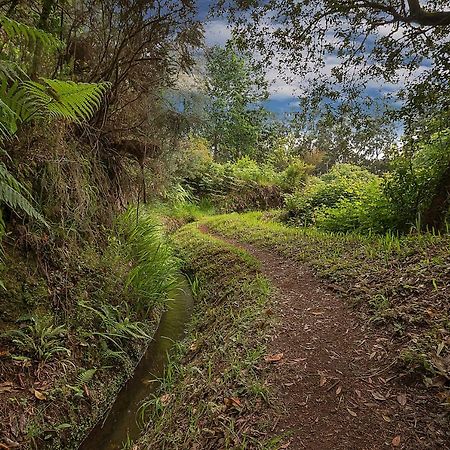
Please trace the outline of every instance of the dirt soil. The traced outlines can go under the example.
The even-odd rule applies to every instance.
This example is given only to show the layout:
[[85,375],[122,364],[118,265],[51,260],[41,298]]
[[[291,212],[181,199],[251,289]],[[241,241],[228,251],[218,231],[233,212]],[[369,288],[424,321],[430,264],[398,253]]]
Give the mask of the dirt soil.
[[[387,448],[411,449],[450,449],[448,420],[433,389],[425,388],[421,377],[404,371],[394,357],[395,351],[391,338],[382,328],[376,328],[329,289],[306,267],[272,253],[248,245],[226,240],[246,250],[261,261],[263,273],[276,289],[275,314],[279,319],[265,360],[274,368],[270,378],[277,402],[281,407],[282,413],[274,419],[273,434],[286,436],[280,448],[316,450],[375,450]],[[211,233],[205,227],[201,227],[203,232]]]

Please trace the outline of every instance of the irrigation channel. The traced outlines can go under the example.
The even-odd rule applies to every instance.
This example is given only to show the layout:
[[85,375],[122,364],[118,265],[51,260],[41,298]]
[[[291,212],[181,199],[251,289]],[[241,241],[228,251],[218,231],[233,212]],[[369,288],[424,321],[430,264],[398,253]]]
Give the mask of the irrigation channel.
[[177,288],[172,291],[167,309],[163,314],[154,337],[136,368],[133,375],[121,390],[111,408],[104,417],[91,431],[80,445],[79,450],[121,450],[124,444],[136,438],[140,432],[140,427],[138,421],[138,413],[141,403],[157,388],[158,384],[155,380],[162,376],[168,360],[168,353],[175,342],[182,338],[193,309],[193,299],[189,284],[185,277],[180,276],[180,281]]

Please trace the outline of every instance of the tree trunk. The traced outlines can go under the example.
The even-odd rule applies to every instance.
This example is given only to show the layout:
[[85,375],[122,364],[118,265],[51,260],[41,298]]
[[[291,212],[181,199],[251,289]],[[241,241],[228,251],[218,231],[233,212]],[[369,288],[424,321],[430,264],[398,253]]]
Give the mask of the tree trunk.
[[440,178],[434,195],[428,207],[424,212],[423,217],[423,226],[429,229],[441,230],[444,228],[446,216],[450,207],[450,163]]
[[[54,6],[56,5],[56,0],[43,0],[42,8],[38,23],[37,28],[47,32],[48,30],[48,21]],[[34,52],[32,65],[30,73],[30,79],[37,79],[38,69],[42,58],[42,54],[43,48],[41,42],[37,41],[35,45],[35,50]]]

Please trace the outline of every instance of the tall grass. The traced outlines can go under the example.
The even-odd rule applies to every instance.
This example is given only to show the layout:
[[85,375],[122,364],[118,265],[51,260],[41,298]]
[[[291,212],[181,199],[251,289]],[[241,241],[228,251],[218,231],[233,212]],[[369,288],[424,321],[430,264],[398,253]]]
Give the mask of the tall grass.
[[164,238],[163,230],[148,211],[140,211],[136,208],[129,208],[120,218],[121,233],[126,237],[128,255],[133,262],[126,283],[127,287],[136,291],[139,299],[137,305],[139,309],[148,312],[154,307],[162,304],[166,301],[168,293],[177,283],[177,274],[179,267],[179,262],[173,253],[171,248]]

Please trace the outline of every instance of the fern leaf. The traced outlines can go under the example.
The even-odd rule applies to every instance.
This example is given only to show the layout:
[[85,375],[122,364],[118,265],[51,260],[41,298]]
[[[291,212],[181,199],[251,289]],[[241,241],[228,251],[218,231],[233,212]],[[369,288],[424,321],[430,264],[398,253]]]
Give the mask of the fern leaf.
[[77,377],[76,384],[77,382],[77,387],[81,388],[84,385],[90,382],[98,369],[94,368],[93,369],[89,369],[81,372]]
[[63,47],[63,42],[52,34],[39,29],[13,20],[3,15],[0,15],[0,24],[9,39],[24,38],[27,44],[32,45],[39,43],[47,50],[54,50]]
[[105,91],[109,88],[109,83],[79,83],[68,81],[42,79],[43,83],[31,81],[25,81],[22,86],[26,94],[28,104],[33,104],[36,110],[41,113],[46,113],[52,117],[57,117],[80,123],[84,120],[89,120],[93,115],[100,105]]
[[24,196],[20,191],[27,191],[10,173],[2,162],[0,165],[0,202],[5,203],[14,210],[20,209],[29,216],[48,226],[48,225],[44,218],[32,205]]

